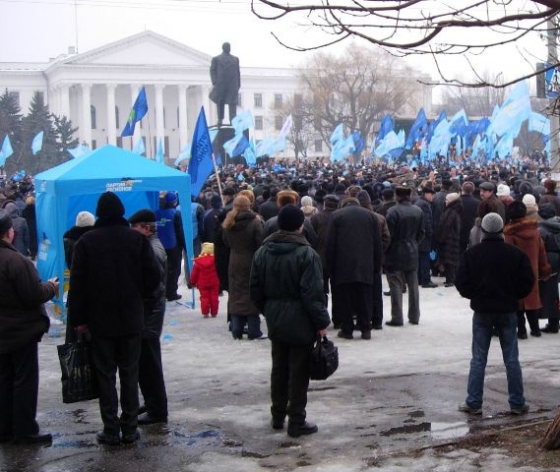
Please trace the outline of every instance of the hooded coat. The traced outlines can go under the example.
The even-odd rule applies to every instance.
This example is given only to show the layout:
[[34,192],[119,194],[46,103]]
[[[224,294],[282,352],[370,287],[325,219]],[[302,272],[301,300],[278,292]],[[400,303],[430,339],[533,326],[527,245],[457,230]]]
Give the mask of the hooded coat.
[[535,310],[540,309],[542,305],[539,293],[539,287],[538,283],[539,279],[544,279],[548,278],[551,272],[551,268],[548,262],[544,244],[537,228],[537,222],[524,217],[512,221],[504,227],[504,233],[506,242],[515,246],[523,250],[530,260],[535,280],[531,292],[524,298],[520,301],[519,310]]
[[21,217],[19,208],[14,202],[9,202],[4,206],[5,210],[9,213],[12,219],[15,235],[12,244],[20,253],[26,256],[29,254],[29,250],[30,238],[28,225],[25,219]]
[[323,280],[320,258],[301,234],[279,230],[267,238],[262,246],[255,254],[252,265],[250,286],[251,298],[266,318],[269,338],[273,341],[298,345],[312,344],[316,338],[317,331],[324,329],[330,324],[330,317],[324,305]]
[[436,231],[436,240],[438,248],[438,261],[442,264],[447,264],[457,266],[459,262],[460,256],[461,218],[462,206],[461,199],[452,202],[447,205],[442,215]]

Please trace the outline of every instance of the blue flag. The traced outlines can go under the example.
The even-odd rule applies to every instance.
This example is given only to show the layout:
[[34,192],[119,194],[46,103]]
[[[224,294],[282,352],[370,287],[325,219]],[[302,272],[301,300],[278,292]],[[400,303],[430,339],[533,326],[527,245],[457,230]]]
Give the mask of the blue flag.
[[9,138],[8,135],[6,135],[3,142],[2,146],[0,150],[0,166],[4,165],[6,160],[13,154],[13,149]]
[[183,160],[190,158],[191,148],[189,144],[188,144],[184,146],[179,155],[174,162],[174,166],[178,166]]
[[43,143],[44,132],[42,131],[41,131],[33,138],[31,146],[33,155],[35,155],[39,152],[41,151]]
[[380,145],[380,144],[389,133],[394,130],[394,124],[393,120],[389,114],[386,114],[382,120],[380,126],[380,128],[374,142],[374,147],[372,144],[372,148]]
[[212,148],[212,144],[209,133],[205,114],[203,106],[197,119],[191,147],[191,158],[189,162],[188,172],[191,177],[191,195],[196,196],[199,194],[206,180],[213,171]]
[[353,134],[352,135],[354,146],[354,153],[353,153],[357,158],[363,150],[364,148],[364,141],[359,130],[354,130]]
[[335,145],[336,143],[342,139],[344,139],[344,127],[343,123],[340,123],[335,129],[332,134],[330,138],[330,140],[331,144]]
[[243,133],[239,133],[234,135],[234,137],[223,144],[223,147],[230,157],[235,157],[241,155],[249,145],[249,141],[248,140]]
[[427,132],[428,122],[425,112],[422,107],[418,113],[416,118],[412,126],[405,144],[405,149],[412,149],[416,142],[421,139],[426,132]]
[[159,138],[158,143],[155,159],[158,163],[164,164],[164,159],[163,142],[161,138]]
[[140,121],[144,117],[148,111],[148,106],[145,88],[142,87],[134,104],[130,113],[126,124],[121,133],[121,137],[132,136],[134,133],[136,123]]
[[254,128],[254,121],[253,116],[251,110],[247,110],[232,118],[231,124],[236,134],[241,133],[245,130],[250,128]]

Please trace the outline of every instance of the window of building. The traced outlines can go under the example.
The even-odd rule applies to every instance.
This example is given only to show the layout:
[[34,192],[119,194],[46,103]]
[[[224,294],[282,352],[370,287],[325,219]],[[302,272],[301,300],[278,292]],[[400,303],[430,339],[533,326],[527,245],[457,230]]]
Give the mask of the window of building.
[[43,91],[37,91],[35,92],[38,100],[40,100],[40,104],[41,103],[45,104],[44,93]]
[[167,123],[166,114],[166,110],[164,107],[163,112],[163,127],[165,130],[166,126],[166,121]]
[[17,91],[9,91],[9,96],[15,101],[17,106],[20,107],[20,93]]
[[255,93],[254,96],[254,107],[257,108],[262,108],[263,104],[263,97],[261,93]]
[[263,130],[263,116],[255,116],[255,130]]
[[275,130],[279,131],[282,129],[283,125],[283,117],[279,115],[278,115],[274,117],[275,126]]
[[119,147],[122,148],[123,146],[123,138],[121,136],[117,136],[116,140],[116,144],[118,148]]
[[96,116],[96,108],[92,105],[90,106],[91,124],[91,129],[97,129]]
[[91,148],[92,150],[96,150],[97,148],[97,140],[93,139],[91,144]]
[[323,152],[323,141],[319,139],[320,140],[315,140],[315,152]]
[[275,94],[274,97],[274,108],[277,109],[281,109],[283,105],[283,99],[282,94]]
[[120,121],[119,110],[117,106],[115,106],[115,117],[116,129],[119,129],[120,127]]

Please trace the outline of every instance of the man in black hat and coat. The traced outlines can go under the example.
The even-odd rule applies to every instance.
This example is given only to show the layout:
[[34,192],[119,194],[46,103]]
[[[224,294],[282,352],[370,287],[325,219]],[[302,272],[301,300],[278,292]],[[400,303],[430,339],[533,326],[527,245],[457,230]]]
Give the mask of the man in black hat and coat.
[[[72,322],[79,332],[90,331],[92,340],[92,350],[100,391],[99,405],[104,428],[96,437],[101,444],[117,445],[121,442],[132,443],[139,439],[137,425],[139,404],[138,395],[138,368],[141,349],[141,338],[144,321],[144,300],[157,289],[161,281],[160,271],[148,239],[137,231],[131,229],[128,222],[124,217],[125,209],[121,201],[115,193],[105,192],[99,198],[96,210],[97,219],[92,230],[83,235],[76,243],[70,277],[69,305],[72,311]],[[118,398],[115,382],[117,369],[119,373],[121,390],[120,395],[122,414],[118,416]]]
[[431,185],[425,185],[421,191],[421,196],[416,200],[415,205],[423,211],[424,237],[418,245],[418,284],[425,288],[434,288],[438,286],[431,280],[430,267],[430,253],[432,249],[433,224],[432,213],[432,203],[436,193]]

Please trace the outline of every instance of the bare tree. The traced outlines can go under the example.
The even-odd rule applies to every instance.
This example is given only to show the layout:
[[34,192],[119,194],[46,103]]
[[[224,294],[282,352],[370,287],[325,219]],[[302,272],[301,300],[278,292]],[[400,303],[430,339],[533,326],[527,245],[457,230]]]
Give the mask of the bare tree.
[[427,102],[431,104],[431,87],[421,85],[416,80],[417,74],[403,64],[403,61],[378,48],[359,48],[351,43],[341,56],[337,56],[318,52],[300,69],[300,78],[304,92],[295,104],[295,100],[284,113],[293,115],[294,123],[299,122],[302,126],[293,128],[293,132],[304,133],[307,137],[314,135],[327,143],[335,127],[340,123],[344,123],[348,131],[359,130],[362,137],[366,140],[371,136],[375,126],[386,113],[404,117],[413,118],[420,107],[424,106],[423,100],[427,96]]
[[[431,54],[437,62],[437,56],[447,54],[463,55],[467,53],[482,54],[490,48],[516,43],[531,32],[548,35],[547,21],[554,20],[554,36],[558,34],[558,23],[555,16],[560,12],[560,0],[469,0],[442,2],[431,0],[324,0],[320,2],[296,3],[285,0],[252,0],[252,10],[258,18],[269,20],[291,17],[299,18],[304,26],[310,26],[325,33],[325,40],[317,44],[303,46],[290,44],[290,41],[273,33],[280,43],[293,50],[306,51],[320,48],[352,38],[360,38],[390,50],[399,55],[420,54]],[[460,78],[450,79],[441,75],[444,82],[465,85]],[[483,78],[479,77],[471,85],[486,85]],[[536,71],[514,80],[519,80],[536,75]],[[490,40],[486,39],[489,32],[495,33]],[[465,35],[468,31],[468,38],[464,41]]]

